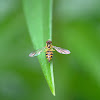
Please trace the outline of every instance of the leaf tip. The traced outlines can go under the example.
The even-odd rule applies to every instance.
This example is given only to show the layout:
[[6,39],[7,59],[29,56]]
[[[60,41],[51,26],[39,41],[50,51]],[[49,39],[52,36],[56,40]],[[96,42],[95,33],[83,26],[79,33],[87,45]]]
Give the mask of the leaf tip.
[[52,92],[53,96],[57,96],[55,94],[55,88]]

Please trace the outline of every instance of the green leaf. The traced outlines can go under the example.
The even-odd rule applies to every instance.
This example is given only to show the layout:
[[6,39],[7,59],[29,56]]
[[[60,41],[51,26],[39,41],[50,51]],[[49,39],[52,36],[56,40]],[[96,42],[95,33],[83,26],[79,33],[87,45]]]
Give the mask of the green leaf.
[[[30,35],[32,40],[33,45],[35,50],[46,46],[46,42],[48,39],[52,40],[52,28],[51,30],[52,24],[52,0],[23,0],[24,10],[27,23],[29,30]],[[54,78],[53,73],[53,64],[51,61],[50,64],[46,58],[45,53],[41,53],[38,57],[38,59],[40,63],[42,70],[47,81],[51,91],[53,94],[54,96],[55,94]]]

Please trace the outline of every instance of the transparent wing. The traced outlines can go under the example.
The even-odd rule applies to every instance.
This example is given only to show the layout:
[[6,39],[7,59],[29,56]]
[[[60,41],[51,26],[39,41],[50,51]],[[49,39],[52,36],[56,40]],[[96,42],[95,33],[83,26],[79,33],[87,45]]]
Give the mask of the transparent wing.
[[54,46],[52,47],[58,52],[62,54],[70,54],[71,52],[69,50],[58,47]]
[[45,50],[45,47],[41,48],[29,54],[30,57],[38,56],[39,54]]

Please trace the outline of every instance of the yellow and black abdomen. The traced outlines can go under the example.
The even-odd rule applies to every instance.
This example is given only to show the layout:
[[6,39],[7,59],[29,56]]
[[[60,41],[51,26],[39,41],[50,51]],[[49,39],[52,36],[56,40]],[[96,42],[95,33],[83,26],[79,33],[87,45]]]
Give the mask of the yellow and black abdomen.
[[53,52],[48,50],[47,52],[46,50],[46,57],[50,63],[50,59],[51,60],[53,56]]

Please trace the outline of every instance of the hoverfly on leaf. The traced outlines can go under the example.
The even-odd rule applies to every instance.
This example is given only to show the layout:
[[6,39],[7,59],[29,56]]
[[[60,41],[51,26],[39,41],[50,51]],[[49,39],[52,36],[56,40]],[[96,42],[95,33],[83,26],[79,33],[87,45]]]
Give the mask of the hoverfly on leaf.
[[[44,49],[46,53],[46,57],[50,63],[51,58],[52,60],[53,55],[53,51],[57,50],[56,51],[62,54],[70,54],[71,52],[69,50],[58,47],[52,45],[52,41],[48,40],[47,42],[46,40],[46,46],[35,51],[29,54],[30,57],[39,56],[37,55],[41,54],[42,51],[43,53]],[[54,49],[55,49],[56,50],[54,50]]]

